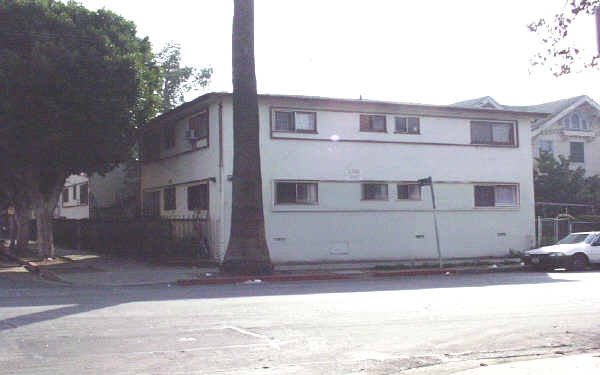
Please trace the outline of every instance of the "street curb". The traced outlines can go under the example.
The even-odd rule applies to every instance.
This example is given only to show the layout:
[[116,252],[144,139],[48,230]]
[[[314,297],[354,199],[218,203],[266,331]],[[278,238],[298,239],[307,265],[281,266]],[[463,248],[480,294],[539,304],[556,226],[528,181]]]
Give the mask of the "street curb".
[[471,269],[456,269],[452,268],[388,271],[374,271],[359,273],[334,273],[312,274],[286,275],[251,276],[220,277],[201,279],[184,279],[178,280],[174,283],[179,286],[206,285],[231,284],[247,282],[248,281],[259,280],[263,282],[279,282],[302,281],[335,280],[341,280],[373,278],[399,277],[443,275],[472,274],[476,274],[500,272],[515,272],[522,271],[524,267],[497,267],[499,268]]

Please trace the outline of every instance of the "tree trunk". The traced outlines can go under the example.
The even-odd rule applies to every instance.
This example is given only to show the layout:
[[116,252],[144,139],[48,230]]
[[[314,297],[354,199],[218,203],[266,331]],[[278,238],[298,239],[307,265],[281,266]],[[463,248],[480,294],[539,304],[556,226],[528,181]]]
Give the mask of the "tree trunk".
[[55,257],[55,251],[54,244],[52,218],[53,220],[53,212],[57,202],[51,196],[49,200],[42,194],[36,203],[35,201],[35,208],[37,231],[38,252],[40,256],[45,258],[50,257]]
[[221,267],[224,272],[242,274],[264,274],[271,273],[273,268],[270,259],[268,247],[266,242],[262,195],[262,181],[260,165],[258,101],[256,82],[254,56],[254,11],[253,0],[234,0],[234,10],[232,39],[233,73],[234,164],[232,186],[232,214],[229,244]]
[[17,234],[17,250],[25,250],[28,248],[30,236],[30,227],[31,213],[31,209],[27,208],[16,208]]

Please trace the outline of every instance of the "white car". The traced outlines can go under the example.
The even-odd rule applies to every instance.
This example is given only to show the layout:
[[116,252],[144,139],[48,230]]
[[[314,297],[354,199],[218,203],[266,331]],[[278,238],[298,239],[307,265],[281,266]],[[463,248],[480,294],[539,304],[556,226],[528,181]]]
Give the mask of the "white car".
[[526,251],[523,257],[524,263],[538,270],[545,270],[557,268],[566,268],[570,270],[582,270],[592,263],[600,263],[600,232],[579,232],[570,234],[555,244],[550,246],[546,246],[536,249]]

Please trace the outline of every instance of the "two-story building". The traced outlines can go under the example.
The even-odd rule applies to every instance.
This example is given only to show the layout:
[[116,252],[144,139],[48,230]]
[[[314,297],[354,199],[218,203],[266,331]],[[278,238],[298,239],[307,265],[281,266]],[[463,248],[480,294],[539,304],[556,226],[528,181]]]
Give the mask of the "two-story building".
[[551,152],[555,157],[561,155],[570,160],[572,168],[583,167],[586,171],[586,176],[600,175],[600,106],[592,99],[585,95],[579,96],[536,105],[524,106],[509,106],[500,104],[489,96],[460,102],[452,105],[473,108],[490,108],[548,113],[548,115],[537,118],[532,125],[532,136],[531,140],[534,151],[533,157],[539,157],[541,151]]
[[[417,179],[432,176],[435,190],[441,251],[444,258],[454,258],[507,255],[510,250],[524,250],[534,245],[534,203],[532,168],[531,125],[534,119],[547,116],[544,112],[490,108],[471,108],[301,96],[259,95],[261,165],[266,236],[272,261],[276,264],[295,262],[324,262],[435,259],[437,255],[430,188],[417,186]],[[173,216],[199,214],[207,217],[210,224],[209,242],[212,255],[220,261],[227,247],[230,223],[233,170],[233,119],[232,96],[227,93],[209,93],[158,117],[146,127],[143,137],[143,162],[141,168],[141,184],[144,212],[149,215]]]

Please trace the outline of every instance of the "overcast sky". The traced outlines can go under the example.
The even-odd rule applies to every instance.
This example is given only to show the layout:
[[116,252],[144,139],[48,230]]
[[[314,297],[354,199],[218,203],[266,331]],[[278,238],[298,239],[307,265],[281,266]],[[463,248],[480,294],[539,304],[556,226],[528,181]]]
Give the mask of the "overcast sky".
[[[556,78],[543,68],[537,68],[531,72],[530,57],[539,46],[537,37],[527,29],[526,25],[537,18],[551,15],[562,10],[566,0],[367,0],[255,0],[255,47],[258,88],[260,93],[309,95],[354,98],[435,104],[449,104],[461,100],[490,95],[502,104],[521,105],[534,104],[584,94],[600,102],[600,71],[590,72]],[[208,91],[231,91],[231,29],[234,0],[82,0],[82,4],[91,9],[107,8],[136,23],[139,36],[148,36],[157,52],[168,40],[181,43],[184,63],[200,67],[211,66],[215,72]],[[574,34],[581,44],[593,47],[595,42],[595,26],[592,20],[583,20]]]

